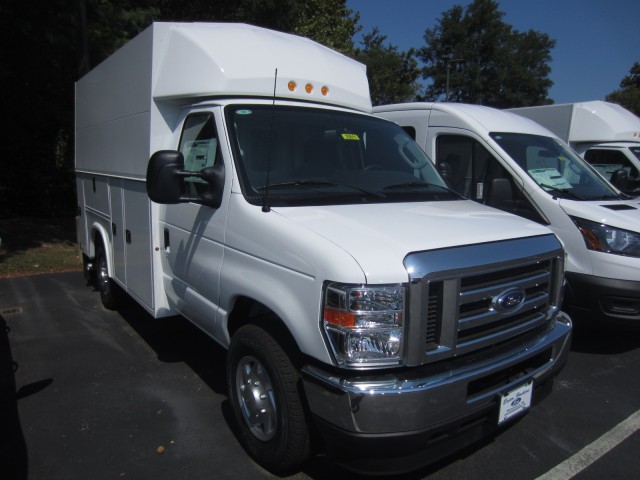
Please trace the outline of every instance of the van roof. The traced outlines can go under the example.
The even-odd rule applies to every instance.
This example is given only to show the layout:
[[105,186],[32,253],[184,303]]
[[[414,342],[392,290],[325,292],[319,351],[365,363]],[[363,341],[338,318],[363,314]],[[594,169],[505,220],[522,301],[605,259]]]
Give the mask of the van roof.
[[[412,102],[414,103],[397,104],[373,107],[374,113],[395,111],[428,110],[432,112],[429,123],[430,126],[438,126],[465,127],[487,134],[491,132],[501,132],[524,133],[556,137],[553,133],[535,122],[531,120],[509,112],[490,107],[470,104],[439,102]],[[447,113],[446,118],[433,113],[439,111]]]

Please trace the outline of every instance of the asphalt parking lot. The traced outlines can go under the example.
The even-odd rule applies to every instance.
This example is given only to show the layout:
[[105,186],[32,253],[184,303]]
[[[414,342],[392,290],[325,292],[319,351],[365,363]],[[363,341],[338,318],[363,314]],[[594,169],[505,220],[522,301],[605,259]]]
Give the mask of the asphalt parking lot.
[[[117,313],[103,309],[98,294],[86,285],[80,272],[0,280],[0,478],[21,480],[90,479],[178,479],[275,478],[248,459],[231,430],[224,375],[225,351],[181,318],[154,320],[134,303]],[[633,479],[640,470],[640,375],[640,332],[576,331],[569,363],[556,381],[554,392],[509,429],[441,463],[399,478],[460,479],[519,478]],[[322,458],[317,458],[294,479],[333,479],[337,475],[354,477]]]

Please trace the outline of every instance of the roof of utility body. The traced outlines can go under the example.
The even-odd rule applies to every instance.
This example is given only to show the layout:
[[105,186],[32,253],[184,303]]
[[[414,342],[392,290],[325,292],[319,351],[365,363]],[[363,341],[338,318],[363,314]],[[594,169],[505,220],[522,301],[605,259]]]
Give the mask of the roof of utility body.
[[[501,132],[524,133],[547,136],[555,136],[552,132],[531,120],[515,114],[494,108],[485,106],[468,104],[454,103],[415,102],[411,103],[388,105],[373,108],[375,113],[402,110],[411,111],[430,110],[429,126],[468,128],[478,132],[488,133],[493,132]],[[447,114],[439,116],[438,111]]]
[[[249,96],[278,97],[340,105],[370,112],[371,103],[365,65],[306,38],[250,25],[233,23],[160,23],[152,24],[154,39],[154,75],[153,96],[156,100],[188,97],[225,96]],[[307,83],[314,86],[310,94],[304,90]],[[289,81],[294,81],[297,85],[292,92],[289,88]],[[321,90],[324,85],[329,88],[325,96]]]
[[621,106],[616,104],[602,101],[591,101],[574,104],[573,119],[570,136],[571,141],[578,142],[603,141],[618,141],[627,140],[640,142],[640,118]]
[[562,138],[570,142],[581,143],[620,141],[640,142],[640,118],[621,106],[613,103],[597,100],[593,101],[516,108],[508,110],[540,122],[555,132]]

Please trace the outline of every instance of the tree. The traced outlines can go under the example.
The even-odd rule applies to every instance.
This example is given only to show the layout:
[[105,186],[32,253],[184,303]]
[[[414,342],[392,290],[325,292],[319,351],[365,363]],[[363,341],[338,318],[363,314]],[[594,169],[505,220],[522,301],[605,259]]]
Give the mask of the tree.
[[306,37],[349,56],[353,55],[354,48],[353,37],[361,29],[358,25],[359,15],[346,7],[346,0],[308,0],[301,2],[301,8],[293,26],[289,32]]
[[418,96],[421,88],[418,82],[420,71],[415,56],[415,51],[411,49],[405,52],[398,51],[398,47],[391,45],[384,46],[386,36],[380,35],[378,28],[374,28],[370,33],[364,36],[361,42],[363,48],[355,50],[355,58],[367,66],[367,74],[373,105],[404,102],[415,100]]
[[620,84],[620,89],[616,90],[605,97],[606,100],[621,105],[635,114],[635,115],[640,116],[640,63],[636,61],[630,70],[630,74],[624,77]]
[[17,215],[71,215],[76,211],[73,143],[74,82],[154,21],[238,21],[304,35],[347,54],[353,54],[353,36],[356,32],[358,18],[346,6],[346,0],[190,0],[79,0],[75,1],[51,0],[37,4],[16,0],[4,0],[0,6],[0,90],[5,93],[0,98],[0,108],[5,117],[4,138],[8,139],[0,162],[0,216]]
[[353,50],[353,36],[358,31],[357,24],[359,16],[346,7],[346,0],[224,0],[213,2],[209,0],[194,0],[187,2],[180,0],[158,0],[155,2],[160,10],[159,17],[166,20],[246,22],[263,27],[304,36],[346,54],[351,54]]
[[426,45],[418,51],[418,57],[424,62],[423,77],[431,81],[426,90],[426,97],[430,100],[447,99],[451,101],[481,104],[501,108],[552,103],[547,93],[553,82],[549,79],[551,52],[556,43],[548,35],[534,31],[519,32],[503,21],[504,13],[498,10],[498,3],[493,0],[475,0],[465,8],[457,5],[443,13],[436,26],[425,31],[424,38]]

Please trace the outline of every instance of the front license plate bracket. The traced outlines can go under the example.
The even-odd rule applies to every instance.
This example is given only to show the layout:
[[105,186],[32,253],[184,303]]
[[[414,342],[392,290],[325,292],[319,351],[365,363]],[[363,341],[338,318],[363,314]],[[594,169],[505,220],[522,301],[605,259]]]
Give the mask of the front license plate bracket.
[[500,396],[499,401],[500,405],[498,419],[498,426],[513,418],[530,409],[532,400],[533,386],[533,381],[530,381],[511,390]]

